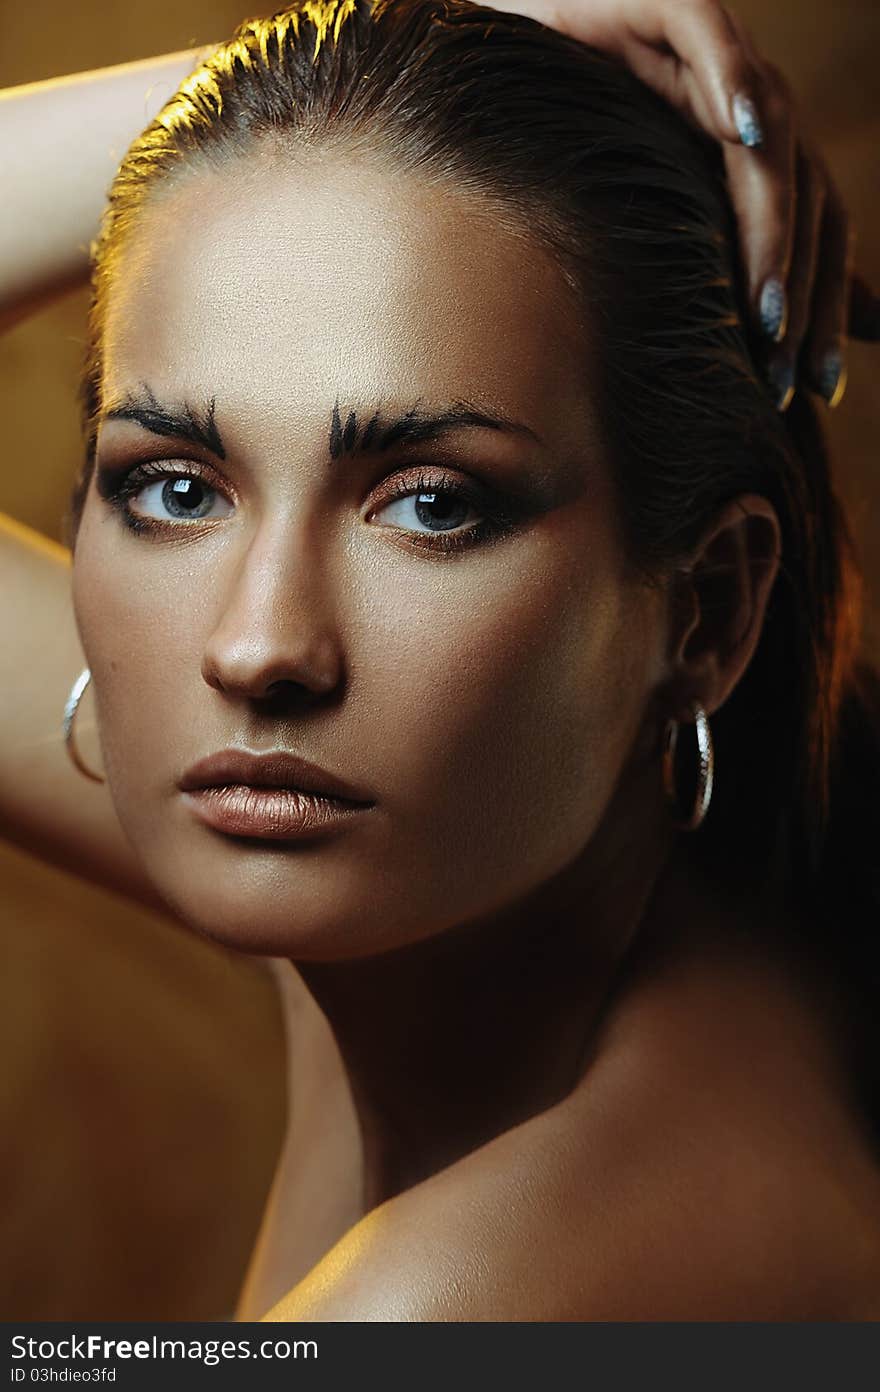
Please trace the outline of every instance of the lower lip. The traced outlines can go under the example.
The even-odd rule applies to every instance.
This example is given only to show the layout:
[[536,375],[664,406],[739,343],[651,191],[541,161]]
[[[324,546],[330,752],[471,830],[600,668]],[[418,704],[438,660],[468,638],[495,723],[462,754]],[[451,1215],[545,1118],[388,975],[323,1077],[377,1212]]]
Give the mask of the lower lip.
[[186,791],[183,796],[199,819],[212,828],[228,834],[274,840],[288,840],[349,823],[359,814],[369,810],[369,806],[286,788],[267,788],[244,785],[231,785]]

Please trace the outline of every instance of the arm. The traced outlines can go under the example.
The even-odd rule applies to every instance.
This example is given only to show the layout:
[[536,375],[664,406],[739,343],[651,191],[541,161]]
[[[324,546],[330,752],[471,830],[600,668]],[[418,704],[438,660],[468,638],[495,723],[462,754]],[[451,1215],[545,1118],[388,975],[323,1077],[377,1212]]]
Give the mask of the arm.
[[64,547],[0,513],[0,592],[3,596],[0,636],[3,658],[2,712],[0,716],[0,836],[54,865],[123,894],[152,909],[168,912],[138,863],[118,821],[106,784],[91,783],[78,773],[67,755],[61,732],[62,709],[74,679],[86,664],[75,625],[70,588],[70,556]]
[[[2,717],[0,721],[0,835],[41,858],[165,913],[167,909],[144,875],[122,831],[106,785],[88,783],[70,763],[61,736],[61,713],[73,680],[86,664],[77,635],[70,592],[70,556],[66,549],[0,513],[0,650],[3,656]],[[4,214],[0,222],[0,328],[6,328],[87,276],[89,244],[96,232],[109,185],[121,155],[195,65],[202,50],[189,51],[0,91],[0,129]]]
[[4,214],[0,224],[0,332],[8,328],[59,294],[78,285],[87,279],[89,243],[96,234],[111,179],[129,144],[153,118],[206,51],[192,50],[0,90],[0,143]]

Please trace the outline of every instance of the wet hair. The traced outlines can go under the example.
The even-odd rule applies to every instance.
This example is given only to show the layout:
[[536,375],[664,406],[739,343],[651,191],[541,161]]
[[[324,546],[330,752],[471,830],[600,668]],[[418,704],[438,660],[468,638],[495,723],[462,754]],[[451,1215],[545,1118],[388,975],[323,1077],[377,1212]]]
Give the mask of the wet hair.
[[691,840],[696,856],[729,898],[779,871],[806,945],[815,945],[846,992],[853,1075],[880,1144],[880,1044],[873,1025],[880,993],[880,677],[861,652],[863,582],[848,523],[834,489],[819,418],[810,399],[799,390],[785,415],[777,412],[750,323],[720,150],[614,60],[528,19],[455,0],[301,0],[271,17],[246,21],[190,75],[122,159],[93,249],[92,293],[82,394],[85,458],[73,492],[67,527],[73,546],[93,464],[102,384],[102,326],[120,252],[144,205],[194,169],[223,169],[263,148],[381,156],[388,167],[471,192],[504,223],[537,240],[554,257],[574,296],[579,296],[601,351],[585,355],[585,388],[594,394],[628,556],[649,585],[670,578],[724,505],[742,492],[760,493],[774,505],[782,531],[781,561],[756,652],[732,694],[712,718],[717,778],[709,813]]

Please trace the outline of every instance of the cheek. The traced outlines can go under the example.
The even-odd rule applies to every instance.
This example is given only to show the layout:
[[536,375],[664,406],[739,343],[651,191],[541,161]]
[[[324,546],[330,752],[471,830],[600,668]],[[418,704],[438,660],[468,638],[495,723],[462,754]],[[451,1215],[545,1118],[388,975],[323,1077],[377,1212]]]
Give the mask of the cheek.
[[577,572],[558,554],[549,565],[544,551],[530,558],[519,550],[514,565],[497,562],[481,570],[478,584],[455,562],[431,584],[411,585],[405,609],[391,595],[363,627],[372,648],[360,665],[368,691],[364,707],[391,713],[384,723],[389,776],[405,802],[404,836],[437,841],[437,850],[488,881],[521,875],[528,879],[560,866],[591,837],[611,793],[641,713],[644,683],[635,599],[608,570],[589,572],[581,561]]

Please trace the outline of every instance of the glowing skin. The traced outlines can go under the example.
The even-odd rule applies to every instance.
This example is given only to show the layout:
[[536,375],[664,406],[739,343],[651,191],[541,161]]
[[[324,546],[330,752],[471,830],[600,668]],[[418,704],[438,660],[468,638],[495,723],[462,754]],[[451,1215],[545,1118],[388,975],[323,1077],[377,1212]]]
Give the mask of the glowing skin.
[[[566,1093],[588,1034],[672,840],[661,791],[658,740],[664,716],[685,713],[670,697],[672,641],[665,590],[648,590],[627,570],[588,388],[590,334],[558,269],[534,243],[463,195],[335,154],[189,175],[151,206],[123,257],[106,324],[105,404],[147,399],[205,420],[205,445],[123,419],[107,420],[98,438],[98,471],[159,460],[216,488],[202,522],[170,517],[162,483],[148,480],[130,505],[139,517],[167,518],[165,530],[134,534],[91,483],[75,553],[73,599],[93,680],[105,765],[120,820],[167,903],[198,930],[236,948],[292,957],[335,1027],[365,1123],[376,1135],[370,1194],[389,1192]],[[176,786],[195,759],[232,745],[292,750],[363,788],[376,807],[318,839],[286,845],[236,842],[196,822]],[[482,495],[516,514],[508,531],[447,554],[427,549],[415,502],[390,491],[421,476],[470,489],[473,508],[452,508],[456,529],[479,521]],[[462,405],[524,425],[522,432],[476,426],[366,454],[350,448],[372,419]],[[701,698],[711,712],[737,680],[757,640],[768,584],[759,585],[749,641],[723,664],[704,658]]]

